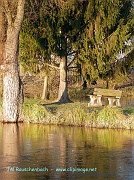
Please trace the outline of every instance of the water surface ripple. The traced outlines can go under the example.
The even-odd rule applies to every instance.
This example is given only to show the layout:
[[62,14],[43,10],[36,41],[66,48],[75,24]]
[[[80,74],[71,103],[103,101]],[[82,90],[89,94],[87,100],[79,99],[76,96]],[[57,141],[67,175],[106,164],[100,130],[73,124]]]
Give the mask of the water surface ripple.
[[76,127],[49,126],[29,124],[30,125],[22,124],[17,125],[15,124],[0,124],[0,179],[3,180],[24,180],[28,179],[37,180],[86,180],[94,179],[103,180],[107,179],[112,180],[134,180],[134,131],[124,130],[111,130],[95,129]]

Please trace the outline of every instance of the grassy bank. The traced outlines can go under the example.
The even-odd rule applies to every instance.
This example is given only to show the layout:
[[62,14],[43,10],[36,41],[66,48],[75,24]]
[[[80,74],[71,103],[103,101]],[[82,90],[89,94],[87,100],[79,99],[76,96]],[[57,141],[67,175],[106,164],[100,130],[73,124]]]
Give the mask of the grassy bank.
[[134,129],[134,107],[119,107],[121,108],[115,107],[108,107],[110,106],[104,107],[88,107],[86,102],[84,103],[77,102],[64,104],[54,103],[48,103],[48,104],[34,100],[33,100],[30,104],[28,98],[25,102],[24,107],[24,120],[27,122],[33,123],[54,124],[59,125],[80,126],[92,127],[101,128],[111,128],[118,129],[116,128],[130,129]]
[[[125,129],[134,129],[134,107],[110,107],[109,106],[103,107],[89,107],[87,106],[87,102],[78,102],[63,104],[55,103],[47,102],[49,103],[44,103],[44,102],[37,99],[35,99],[25,98],[25,100],[23,108],[23,118],[24,122],[31,123],[35,123],[50,124],[59,125],[78,126],[82,126],[100,128],[111,128],[116,129],[120,128]],[[1,113],[1,107],[2,103],[0,98],[0,115]]]

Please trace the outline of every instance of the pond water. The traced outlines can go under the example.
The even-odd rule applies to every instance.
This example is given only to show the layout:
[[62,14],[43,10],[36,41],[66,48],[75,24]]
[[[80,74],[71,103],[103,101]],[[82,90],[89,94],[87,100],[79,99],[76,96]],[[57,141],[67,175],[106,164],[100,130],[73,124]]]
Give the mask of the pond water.
[[88,180],[92,179],[99,180],[134,180],[134,131],[124,130],[111,130],[95,129],[76,127],[47,126],[42,125],[26,124],[0,124],[0,180],[24,180],[29,179],[36,180]]

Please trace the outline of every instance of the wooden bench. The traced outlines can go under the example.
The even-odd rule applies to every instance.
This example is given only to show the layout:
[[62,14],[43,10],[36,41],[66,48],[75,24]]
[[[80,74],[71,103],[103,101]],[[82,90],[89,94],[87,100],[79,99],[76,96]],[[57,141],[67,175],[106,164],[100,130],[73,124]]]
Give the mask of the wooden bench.
[[94,88],[94,90],[93,95],[88,95],[90,98],[90,103],[89,101],[88,106],[98,106],[107,105],[105,104],[104,103],[104,99],[107,99],[108,105],[113,106],[121,106],[120,101],[121,96],[122,92],[123,91],[117,90],[108,89]]

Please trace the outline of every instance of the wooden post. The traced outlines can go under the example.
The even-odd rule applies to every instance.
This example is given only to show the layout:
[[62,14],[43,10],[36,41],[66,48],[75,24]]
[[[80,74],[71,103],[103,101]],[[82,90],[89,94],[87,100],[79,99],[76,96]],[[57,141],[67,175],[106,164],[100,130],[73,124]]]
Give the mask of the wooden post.
[[94,95],[90,95],[90,103],[89,101],[88,106],[94,106],[95,104],[96,97]]

